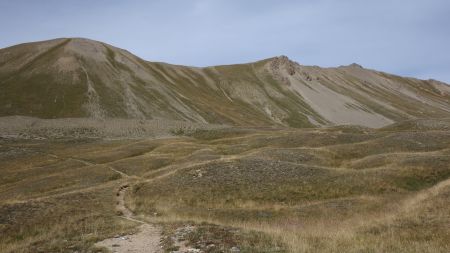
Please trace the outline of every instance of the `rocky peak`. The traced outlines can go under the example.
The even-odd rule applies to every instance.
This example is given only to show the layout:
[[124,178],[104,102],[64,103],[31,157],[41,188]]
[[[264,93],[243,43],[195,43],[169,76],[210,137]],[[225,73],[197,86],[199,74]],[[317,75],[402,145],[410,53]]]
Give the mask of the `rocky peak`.
[[360,65],[356,63],[353,63],[347,66],[353,68],[358,68],[363,69],[363,66]]
[[275,57],[271,60],[270,65],[271,70],[275,72],[278,72],[284,70],[290,75],[294,75],[296,73],[297,69],[300,65],[296,62],[289,59],[287,56],[281,55],[282,56]]

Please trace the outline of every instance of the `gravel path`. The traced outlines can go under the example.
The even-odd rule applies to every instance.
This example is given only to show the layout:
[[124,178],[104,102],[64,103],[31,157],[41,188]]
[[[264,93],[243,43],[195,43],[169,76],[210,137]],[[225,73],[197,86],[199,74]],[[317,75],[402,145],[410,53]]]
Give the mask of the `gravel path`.
[[97,243],[96,246],[108,248],[111,252],[118,253],[158,253],[162,252],[160,245],[160,230],[154,226],[149,224],[143,224],[139,227],[140,231],[138,233],[131,235],[123,236],[107,239]]
[[117,204],[116,208],[121,214],[123,218],[140,223],[139,232],[131,235],[121,236],[117,236],[113,238],[106,239],[95,244],[97,247],[104,247],[115,253],[158,253],[162,252],[160,245],[161,236],[161,232],[159,228],[153,225],[137,219],[134,217],[133,212],[126,207],[125,202],[125,195],[130,186],[124,185],[119,188],[117,195]]

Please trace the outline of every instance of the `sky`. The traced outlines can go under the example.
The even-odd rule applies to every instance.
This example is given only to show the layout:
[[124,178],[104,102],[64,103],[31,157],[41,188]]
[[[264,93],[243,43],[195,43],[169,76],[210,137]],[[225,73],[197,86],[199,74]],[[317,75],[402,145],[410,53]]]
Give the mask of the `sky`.
[[329,67],[357,63],[365,67],[401,75],[427,79],[431,78],[450,83],[450,1],[446,0],[255,0],[82,0],[0,0],[0,48],[26,42],[65,37],[83,37],[101,41],[125,49],[146,60],[194,66],[206,66],[249,62],[280,55],[285,55],[303,65],[314,65]]

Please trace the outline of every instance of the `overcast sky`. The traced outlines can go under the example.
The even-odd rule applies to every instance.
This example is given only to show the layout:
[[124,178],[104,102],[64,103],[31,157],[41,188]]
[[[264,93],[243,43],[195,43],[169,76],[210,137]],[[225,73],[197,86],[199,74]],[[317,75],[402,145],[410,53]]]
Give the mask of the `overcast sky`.
[[84,37],[102,41],[127,50],[149,61],[162,61],[177,64],[200,66],[248,62],[284,54],[303,65],[336,66],[357,62],[365,67],[424,79],[433,78],[450,83],[450,1],[446,0],[290,0],[153,0],[28,0],[0,0],[0,48],[20,43],[62,37]]

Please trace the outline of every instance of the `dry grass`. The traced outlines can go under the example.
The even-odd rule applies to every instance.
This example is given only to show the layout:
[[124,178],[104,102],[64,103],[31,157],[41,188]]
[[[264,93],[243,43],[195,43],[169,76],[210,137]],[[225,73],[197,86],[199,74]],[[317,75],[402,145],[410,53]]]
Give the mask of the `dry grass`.
[[70,193],[65,195],[34,200],[4,204],[0,208],[1,224],[0,228],[2,236],[0,243],[0,252],[60,252],[85,251],[95,242],[101,239],[130,231],[136,225],[117,217],[114,211],[114,200],[110,193],[114,190],[113,186],[101,189],[79,193]]
[[106,139],[130,139],[153,138],[169,137],[173,135],[182,134],[201,129],[211,129],[222,128],[225,126],[205,123],[198,123],[176,120],[154,119],[156,120],[140,119],[120,119],[116,118],[104,119],[78,118],[48,119],[43,119],[21,116],[10,116],[8,117],[0,117],[0,137],[10,139],[23,139],[34,140],[55,139],[92,138],[97,139],[101,138]]
[[[118,187],[126,181],[132,185],[132,190],[127,192],[126,203],[141,219],[164,224],[168,236],[179,225],[193,224],[199,229],[187,238],[191,246],[210,240],[225,250],[236,244],[245,252],[447,252],[450,248],[450,189],[448,181],[450,177],[450,139],[448,130],[434,130],[420,132],[375,130],[347,127],[297,130],[287,129],[230,129],[194,132],[190,136],[156,140],[84,141],[80,139],[76,141],[1,141],[0,231],[5,235],[0,242],[1,252],[56,252],[89,251],[94,241],[129,231],[136,225],[117,218],[114,196]],[[130,175],[125,177],[114,170]]]
[[[408,230],[405,215],[409,213],[412,217],[432,215],[439,217],[444,227],[450,224],[444,217],[450,211],[442,205],[425,213],[411,207],[409,199],[416,199],[427,189],[450,177],[448,149],[450,141],[447,131],[436,131],[417,133],[408,132],[398,133],[365,130],[337,129],[322,130],[280,131],[236,131],[232,136],[227,129],[224,138],[220,138],[220,132],[195,134],[195,142],[209,145],[210,152],[221,157],[201,164],[180,164],[176,173],[158,180],[136,185],[130,204],[139,213],[159,212],[162,216],[159,221],[170,222],[191,220],[236,227],[246,230],[264,232],[283,242],[291,252],[447,252],[449,235],[442,230],[430,238],[421,236],[422,232],[432,229],[432,224],[419,223],[416,228]],[[388,228],[377,234],[370,233],[380,226]],[[410,232],[398,233],[404,229]]]

